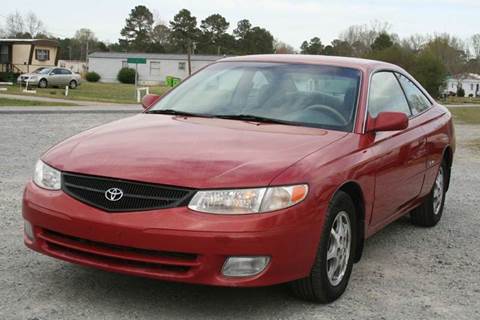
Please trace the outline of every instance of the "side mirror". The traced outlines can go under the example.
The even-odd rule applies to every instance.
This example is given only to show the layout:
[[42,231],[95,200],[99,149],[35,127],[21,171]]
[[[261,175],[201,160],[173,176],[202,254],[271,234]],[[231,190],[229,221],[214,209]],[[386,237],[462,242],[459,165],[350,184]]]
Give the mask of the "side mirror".
[[161,96],[153,94],[148,94],[144,96],[142,100],[142,107],[145,109],[147,109],[157,102],[161,97]]
[[406,129],[408,126],[409,120],[406,114],[399,112],[380,112],[375,118],[368,117],[367,128],[367,132],[392,131],[397,131]]

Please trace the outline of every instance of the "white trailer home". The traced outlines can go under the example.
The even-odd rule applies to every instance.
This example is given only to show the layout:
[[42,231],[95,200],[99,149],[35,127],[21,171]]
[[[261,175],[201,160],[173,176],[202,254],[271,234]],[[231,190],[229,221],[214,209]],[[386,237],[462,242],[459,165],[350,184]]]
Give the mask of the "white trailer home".
[[[162,54],[140,53],[99,52],[93,52],[88,57],[88,71],[97,72],[101,77],[100,82],[118,82],[117,75],[120,69],[124,67],[135,68],[135,64],[129,64],[127,61],[128,58],[146,58],[146,64],[138,64],[139,83],[146,85],[160,84],[164,82],[167,76],[177,77],[183,79],[188,76],[187,55],[179,54]],[[198,55],[192,55],[191,58],[192,72],[193,72],[224,57],[220,56]]]
[[465,97],[480,97],[480,74],[466,73],[465,74],[461,74],[447,78],[445,82],[444,94],[456,94],[459,87],[465,90]]

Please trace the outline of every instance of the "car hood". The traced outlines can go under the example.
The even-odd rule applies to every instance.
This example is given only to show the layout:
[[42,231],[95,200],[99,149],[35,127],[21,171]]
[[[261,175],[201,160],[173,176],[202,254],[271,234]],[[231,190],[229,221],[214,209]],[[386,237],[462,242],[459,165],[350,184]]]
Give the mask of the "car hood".
[[330,144],[346,135],[342,132],[311,128],[220,119],[183,117],[154,114],[140,114],[91,129],[64,141],[47,151],[41,159],[48,164],[63,171],[163,184],[197,188],[241,187],[268,185],[277,175],[302,158]]

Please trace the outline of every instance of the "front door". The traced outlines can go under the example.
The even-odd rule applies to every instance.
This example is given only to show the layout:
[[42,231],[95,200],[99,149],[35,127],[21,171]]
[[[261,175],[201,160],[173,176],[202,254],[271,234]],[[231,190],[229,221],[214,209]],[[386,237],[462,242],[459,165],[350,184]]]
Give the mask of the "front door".
[[[372,150],[376,156],[374,161],[376,167],[375,188],[375,198],[371,224],[374,226],[387,220],[414,200],[420,193],[423,183],[426,164],[426,137],[422,127],[418,121],[412,118],[405,130],[389,132],[377,132],[373,141]],[[411,119],[412,111],[398,80],[393,72],[379,72],[374,74],[371,81],[368,108],[369,116],[374,118],[381,112],[386,111],[403,112]]]
[[63,82],[62,79],[63,78],[62,69],[58,68],[56,68],[52,70],[49,75],[48,80],[49,85],[54,86],[61,86]]

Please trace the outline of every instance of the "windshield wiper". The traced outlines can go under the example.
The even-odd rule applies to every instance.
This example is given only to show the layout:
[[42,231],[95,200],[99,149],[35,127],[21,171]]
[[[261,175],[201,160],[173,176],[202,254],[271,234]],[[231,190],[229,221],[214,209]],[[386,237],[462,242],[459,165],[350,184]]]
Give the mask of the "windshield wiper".
[[214,116],[207,114],[193,113],[182,111],[171,109],[153,109],[155,110],[150,110],[145,113],[157,114],[176,115],[180,116],[199,117],[205,117],[210,118]]
[[257,122],[267,123],[282,124],[291,125],[295,125],[295,123],[290,122],[271,118],[253,115],[245,114],[240,114],[236,115],[216,115],[215,117],[217,118],[235,120],[239,120]]

